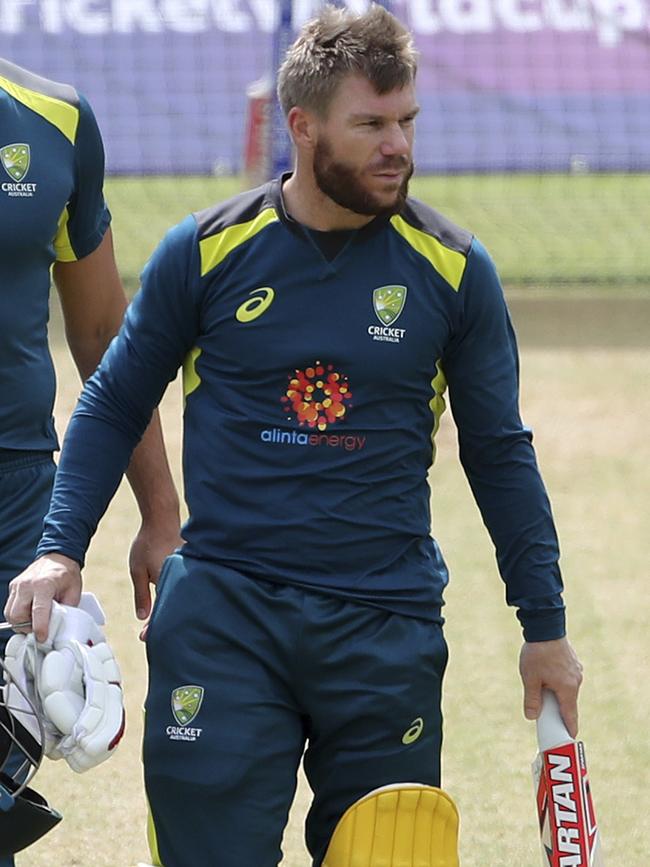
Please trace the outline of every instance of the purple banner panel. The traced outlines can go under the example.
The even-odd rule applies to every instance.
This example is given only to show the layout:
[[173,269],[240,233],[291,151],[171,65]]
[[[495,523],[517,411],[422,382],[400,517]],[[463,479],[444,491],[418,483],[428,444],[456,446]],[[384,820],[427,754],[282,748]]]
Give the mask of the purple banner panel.
[[[418,122],[416,157],[420,171],[483,171],[650,170],[650,0],[393,0],[392,9],[412,30],[420,55],[418,91],[422,109]],[[74,84],[92,102],[105,138],[108,170],[113,173],[233,173],[241,170],[251,146],[248,122],[255,107],[249,85],[271,73],[277,6],[272,0],[0,0],[0,54],[45,76]],[[297,26],[318,10],[319,0],[295,0],[293,10]],[[366,0],[347,0],[351,9],[364,9]]]

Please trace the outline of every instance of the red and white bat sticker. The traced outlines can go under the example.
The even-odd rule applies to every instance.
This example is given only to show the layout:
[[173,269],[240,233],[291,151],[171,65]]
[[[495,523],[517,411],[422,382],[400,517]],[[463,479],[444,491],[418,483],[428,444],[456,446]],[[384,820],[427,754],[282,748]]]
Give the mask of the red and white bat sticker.
[[596,867],[600,862],[597,828],[587,773],[583,744],[572,742],[544,751],[537,759],[535,773],[537,781],[537,803],[542,845],[549,867]]

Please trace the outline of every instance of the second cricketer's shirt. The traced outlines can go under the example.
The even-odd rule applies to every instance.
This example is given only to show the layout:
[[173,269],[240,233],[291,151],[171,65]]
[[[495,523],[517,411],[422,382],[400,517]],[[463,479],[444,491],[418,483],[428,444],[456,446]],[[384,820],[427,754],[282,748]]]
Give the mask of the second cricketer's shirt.
[[58,446],[52,416],[56,380],[47,341],[51,265],[56,261],[69,262],[85,257],[98,246],[111,220],[103,200],[104,152],[95,119],[86,101],[71,87],[47,80],[0,59],[0,275],[0,321],[3,329],[0,344],[0,449],[53,450]]
[[348,237],[334,259],[325,254],[311,233],[286,216],[278,181],[188,218],[169,233],[145,269],[141,290],[127,313],[125,325],[86,388],[72,421],[40,552],[54,548],[82,561],[92,531],[166,386],[182,364],[184,389],[184,479],[190,518],[183,532],[186,555],[217,561],[250,576],[302,585],[420,617],[438,617],[448,573],[431,531],[428,471],[447,386],[459,432],[461,459],[496,548],[510,603],[518,606],[529,638],[562,635],[563,619],[557,545],[549,504],[537,469],[530,434],[519,419],[516,346],[498,278],[488,254],[477,240],[416,200],[409,199],[399,216],[377,218]]

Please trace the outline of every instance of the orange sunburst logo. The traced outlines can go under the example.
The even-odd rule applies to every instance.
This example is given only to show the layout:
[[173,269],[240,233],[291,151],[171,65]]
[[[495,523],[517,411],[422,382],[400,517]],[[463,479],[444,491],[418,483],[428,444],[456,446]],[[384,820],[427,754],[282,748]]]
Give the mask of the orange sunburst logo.
[[337,372],[331,364],[326,365],[317,360],[314,365],[301,370],[297,368],[294,373],[289,375],[287,389],[281,400],[289,419],[295,419],[300,426],[306,425],[311,428],[317,428],[323,432],[329,426],[344,418],[349,407],[352,396],[347,376]]

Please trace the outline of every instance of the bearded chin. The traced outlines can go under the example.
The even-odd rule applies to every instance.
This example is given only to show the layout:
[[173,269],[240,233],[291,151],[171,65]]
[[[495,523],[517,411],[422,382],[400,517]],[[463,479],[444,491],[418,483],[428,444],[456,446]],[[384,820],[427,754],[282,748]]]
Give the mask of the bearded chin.
[[413,161],[410,162],[408,171],[395,195],[393,202],[387,204],[365,189],[355,170],[345,163],[334,159],[329,144],[321,139],[317,144],[314,154],[313,167],[314,175],[317,185],[321,191],[338,205],[357,214],[365,216],[388,216],[399,213],[403,208],[408,192],[408,184],[414,170]]

